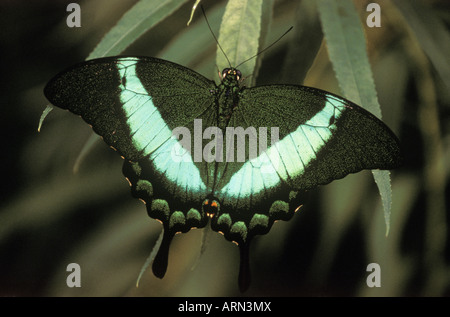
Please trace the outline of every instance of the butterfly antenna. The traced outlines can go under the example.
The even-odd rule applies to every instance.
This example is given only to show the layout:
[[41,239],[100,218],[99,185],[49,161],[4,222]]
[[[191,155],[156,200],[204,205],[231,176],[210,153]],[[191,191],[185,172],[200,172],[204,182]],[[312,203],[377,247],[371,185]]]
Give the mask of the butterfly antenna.
[[254,58],[270,48],[278,42],[288,33],[293,29],[293,26],[292,26],[276,40],[271,44],[255,54],[255,55],[251,57],[246,60],[245,60],[233,68],[237,68],[246,62]]
[[217,44],[220,49],[224,55],[229,64],[230,68],[232,68],[231,63],[221,46],[217,38],[212,30],[212,29],[207,18],[205,11],[202,5],[200,6],[206,22],[209,29]]

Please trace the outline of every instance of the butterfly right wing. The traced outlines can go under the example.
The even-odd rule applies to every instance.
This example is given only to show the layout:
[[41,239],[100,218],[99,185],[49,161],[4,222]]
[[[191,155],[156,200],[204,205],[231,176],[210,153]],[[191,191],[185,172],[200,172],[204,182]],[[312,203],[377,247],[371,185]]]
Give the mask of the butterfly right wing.
[[231,124],[241,125],[245,128],[252,127],[258,132],[260,127],[270,131],[274,128],[278,129],[278,140],[271,144],[268,136],[266,150],[242,163],[228,162],[219,183],[217,197],[221,204],[221,212],[213,220],[212,226],[214,230],[224,232],[226,238],[240,243],[245,242],[256,234],[264,234],[269,230],[273,222],[279,219],[289,219],[299,205],[296,192],[307,190],[343,177],[350,173],[355,173],[364,169],[391,169],[399,166],[402,158],[398,139],[383,122],[362,108],[338,96],[318,89],[301,86],[273,85],[245,89],[241,92],[239,105],[230,120]]

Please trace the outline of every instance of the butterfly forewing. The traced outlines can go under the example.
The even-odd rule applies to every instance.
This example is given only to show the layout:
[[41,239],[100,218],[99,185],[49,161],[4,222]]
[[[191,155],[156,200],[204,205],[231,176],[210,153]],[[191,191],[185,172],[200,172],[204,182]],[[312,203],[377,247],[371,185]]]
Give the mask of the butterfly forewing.
[[[277,126],[280,132],[279,142],[267,149],[267,154],[281,181],[287,182],[293,190],[304,190],[328,183],[335,179],[339,179],[350,173],[354,173],[366,169],[391,169],[399,166],[401,162],[400,148],[398,140],[388,127],[381,121],[367,111],[345,99],[318,89],[301,86],[274,85],[251,88],[243,91],[239,109],[249,124]],[[280,116],[264,114],[280,113]]]

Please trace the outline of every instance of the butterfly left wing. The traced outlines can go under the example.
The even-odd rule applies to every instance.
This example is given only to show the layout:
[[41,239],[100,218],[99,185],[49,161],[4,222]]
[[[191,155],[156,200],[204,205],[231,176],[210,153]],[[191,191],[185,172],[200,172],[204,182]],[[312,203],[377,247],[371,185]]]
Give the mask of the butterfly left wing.
[[165,238],[163,242],[155,274],[160,277],[164,275],[167,265],[168,246],[173,235],[179,231],[185,232],[194,227],[204,227],[207,222],[207,217],[201,208],[201,203],[211,190],[211,181],[208,177],[209,165],[202,162],[194,162],[189,152],[172,133],[176,127],[190,127],[194,119],[204,117],[206,122],[213,120],[214,111],[210,109],[214,104],[215,98],[212,93],[216,87],[214,82],[187,68],[164,60],[148,57],[109,57],[80,63],[59,74],[48,83],[44,91],[46,96],[54,105],[80,115],[106,143],[119,152],[125,159],[123,171],[131,183],[133,196],[143,199],[146,203],[149,216],[163,221]]

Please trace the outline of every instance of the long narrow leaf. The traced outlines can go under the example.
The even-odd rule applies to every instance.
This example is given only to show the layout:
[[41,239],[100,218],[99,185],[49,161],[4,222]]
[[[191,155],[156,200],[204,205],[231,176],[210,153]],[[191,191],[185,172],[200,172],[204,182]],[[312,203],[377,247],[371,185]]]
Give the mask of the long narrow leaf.
[[[214,57],[209,57],[213,54],[207,54],[215,49],[216,43],[213,36],[209,30],[204,19],[201,15],[201,11],[197,10],[198,19],[196,23],[192,23],[181,32],[177,36],[174,40],[169,43],[160,53],[158,57],[178,63],[187,67],[191,67],[208,78],[213,78],[213,75],[217,72],[214,63]],[[214,34],[219,34],[220,22],[225,10],[225,4],[219,4],[205,11],[205,13],[209,22],[211,29]]]
[[[217,50],[216,63],[220,70],[226,67],[234,67],[253,56],[258,52],[261,27],[262,6],[263,0],[230,0],[227,4],[220,29],[220,34],[218,40],[224,52]],[[256,63],[256,59],[251,59],[239,67],[244,76],[248,76],[254,74]]]
[[444,24],[434,12],[420,1],[415,1],[395,0],[394,2],[401,11],[415,35],[421,47],[429,58],[436,71],[447,86],[450,87],[450,61],[449,57],[450,49],[450,35]]
[[147,31],[163,20],[188,0],[167,0],[163,1],[155,0],[142,0],[137,3],[128,11],[124,15],[112,29],[107,33],[87,59],[91,59],[100,57],[118,55]]
[[[319,0],[317,3],[330,58],[341,89],[346,98],[362,106],[381,119],[381,113],[380,106],[378,102],[372,73],[367,55],[364,35],[359,17],[351,0]],[[390,175],[389,171],[378,171],[373,171],[374,178],[379,190],[383,204],[386,227],[386,235],[388,234],[390,226],[390,216],[392,193],[391,188]]]

